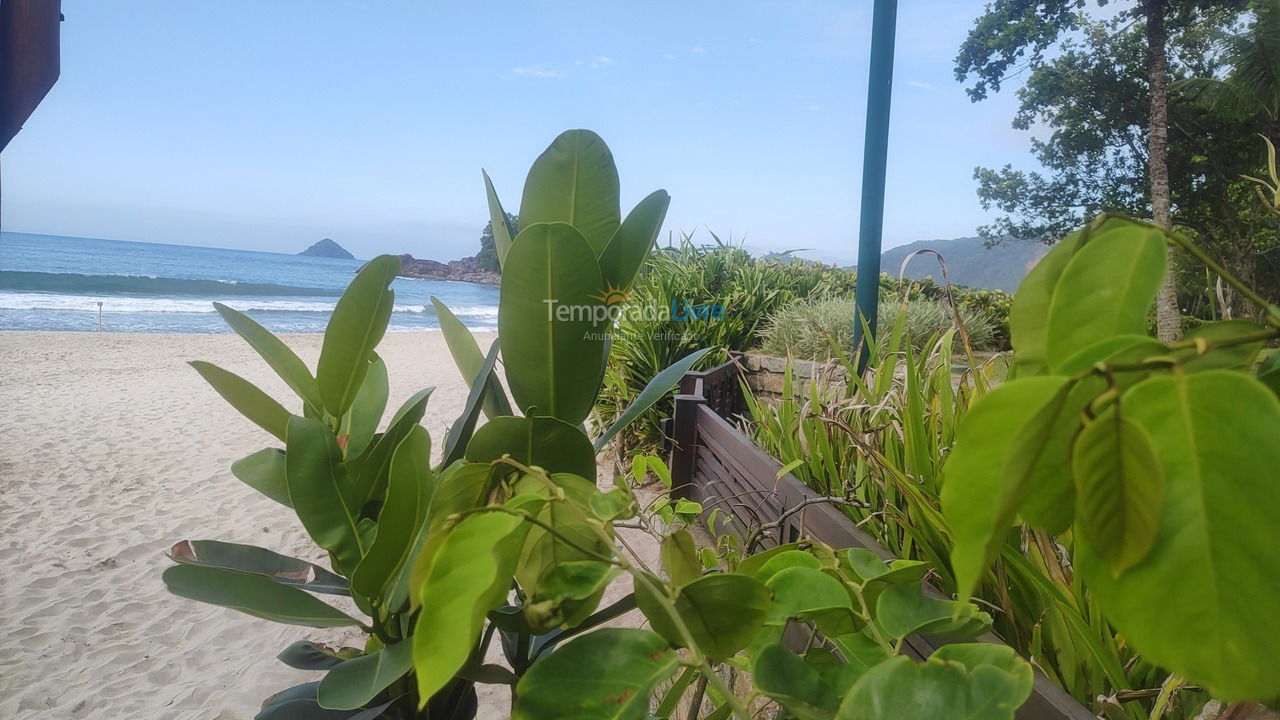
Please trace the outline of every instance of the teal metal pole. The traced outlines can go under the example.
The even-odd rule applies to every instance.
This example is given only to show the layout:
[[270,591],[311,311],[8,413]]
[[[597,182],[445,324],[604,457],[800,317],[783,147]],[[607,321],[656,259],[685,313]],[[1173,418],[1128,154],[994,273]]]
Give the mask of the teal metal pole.
[[[874,0],[864,152],[857,269],[856,312],[854,319],[853,347],[855,352],[863,335],[864,320],[873,339],[876,333],[885,186],[896,22],[897,0]],[[865,366],[870,351],[869,345],[863,347],[858,359],[859,373]]]

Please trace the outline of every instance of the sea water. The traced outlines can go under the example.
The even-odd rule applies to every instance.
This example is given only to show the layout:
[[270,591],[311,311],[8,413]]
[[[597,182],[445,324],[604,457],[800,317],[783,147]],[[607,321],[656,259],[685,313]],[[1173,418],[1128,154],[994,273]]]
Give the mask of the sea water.
[[[53,330],[98,331],[100,303],[104,331],[184,333],[230,332],[212,306],[215,300],[245,313],[274,332],[322,332],[335,303],[363,261],[215,248],[4,232],[0,234],[0,330]],[[470,283],[397,278],[392,284],[396,301],[388,329],[394,331],[439,329],[439,322],[428,298],[436,295],[472,330],[496,330],[498,288]]]

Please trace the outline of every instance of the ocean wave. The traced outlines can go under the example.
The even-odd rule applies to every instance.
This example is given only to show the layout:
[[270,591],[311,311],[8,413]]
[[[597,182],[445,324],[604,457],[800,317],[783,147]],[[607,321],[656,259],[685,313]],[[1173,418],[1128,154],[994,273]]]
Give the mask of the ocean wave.
[[182,295],[197,295],[217,297],[234,296],[286,296],[335,297],[341,294],[341,289],[319,288],[226,280],[177,278],[142,275],[95,275],[25,271],[0,270],[0,290],[73,294],[95,293],[121,295],[167,296]]
[[[158,298],[108,297],[80,295],[59,295],[32,293],[0,293],[0,309],[15,310],[98,311],[97,302],[103,301],[103,311],[108,313],[216,313],[210,300]],[[331,313],[335,303],[281,300],[231,299],[224,304],[242,312]],[[429,306],[396,304],[393,308],[394,313],[434,313]],[[467,313],[467,317],[488,317],[490,313],[477,306],[475,313]],[[490,312],[496,318],[496,307]]]

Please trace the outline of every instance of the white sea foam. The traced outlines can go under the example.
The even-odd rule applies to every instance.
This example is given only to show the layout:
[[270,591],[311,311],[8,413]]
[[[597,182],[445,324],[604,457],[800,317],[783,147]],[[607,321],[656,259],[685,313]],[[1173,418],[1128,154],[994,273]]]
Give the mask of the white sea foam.
[[[25,310],[97,311],[97,302],[102,300],[104,313],[215,313],[211,300],[196,299],[148,298],[31,293],[0,293],[0,309]],[[333,310],[335,303],[318,301],[232,299],[223,303],[241,312],[304,312],[327,313]],[[496,316],[498,309],[478,306],[456,313],[470,317]],[[429,313],[428,305],[395,305],[393,311],[397,313]]]

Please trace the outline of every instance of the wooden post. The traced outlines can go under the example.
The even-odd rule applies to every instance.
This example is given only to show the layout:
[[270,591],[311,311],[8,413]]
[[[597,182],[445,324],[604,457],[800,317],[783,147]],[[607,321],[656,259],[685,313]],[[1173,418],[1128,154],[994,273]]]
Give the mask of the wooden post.
[[103,331],[103,301],[98,301],[96,302],[98,309],[98,331],[101,332]]
[[697,415],[699,407],[707,403],[702,394],[702,384],[700,379],[690,383],[684,381],[690,379],[687,375],[681,384],[682,393],[674,396],[674,407],[671,425],[671,452],[669,464],[672,476],[673,494],[682,497],[687,496],[693,479]]

